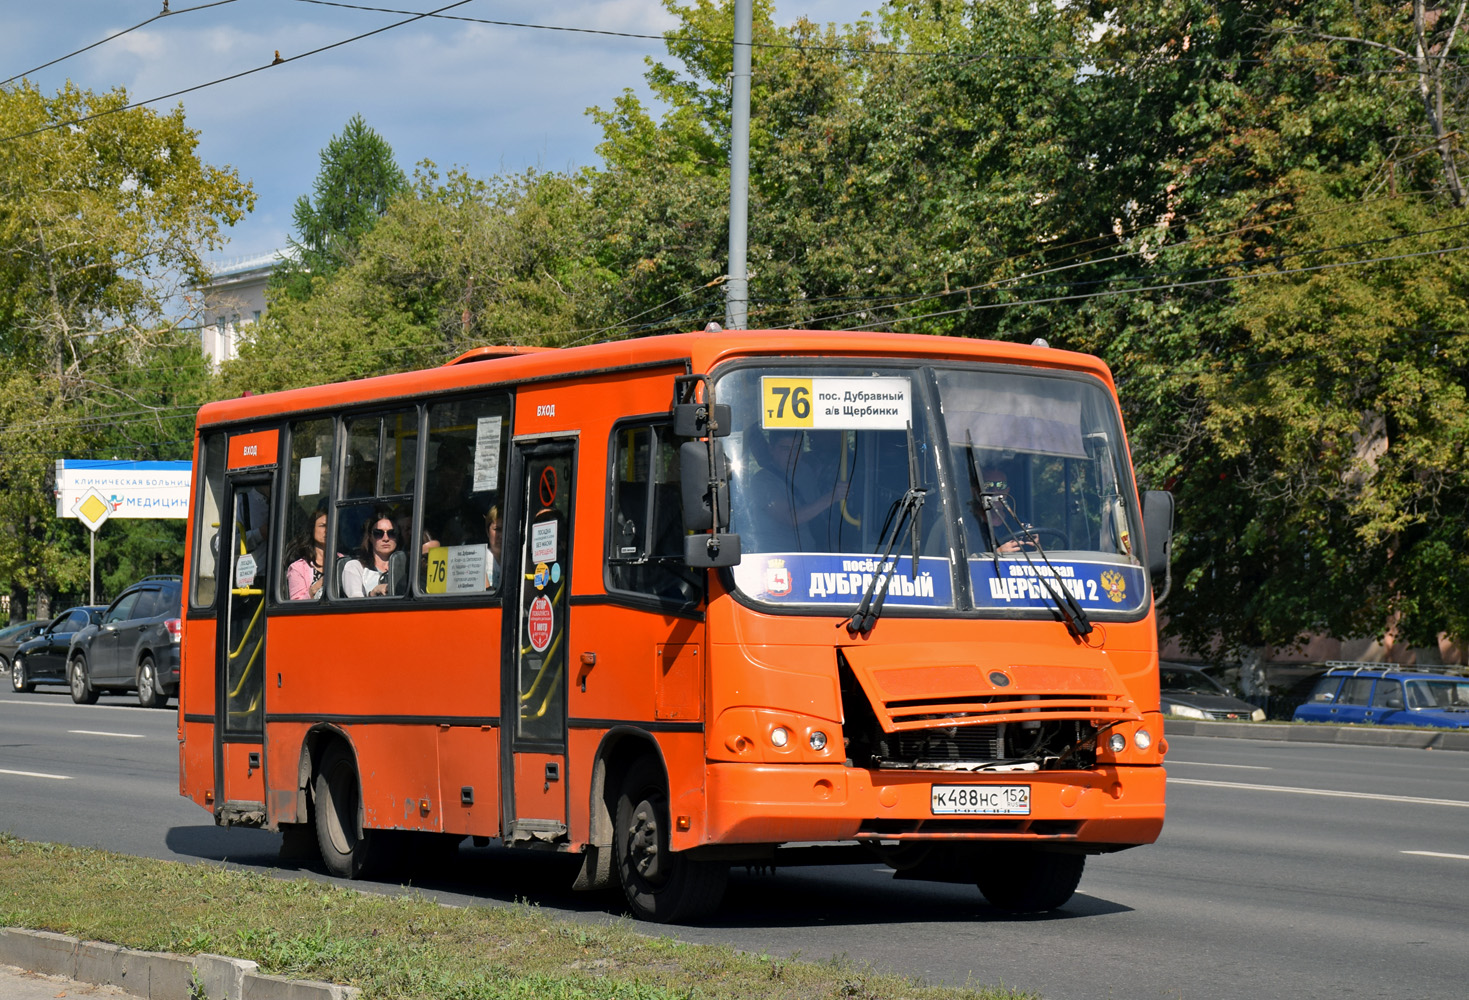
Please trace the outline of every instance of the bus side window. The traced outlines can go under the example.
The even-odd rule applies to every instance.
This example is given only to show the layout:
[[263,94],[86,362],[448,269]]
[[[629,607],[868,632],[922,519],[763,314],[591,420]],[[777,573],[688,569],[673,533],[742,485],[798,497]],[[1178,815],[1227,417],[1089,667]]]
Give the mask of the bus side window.
[[352,417],[345,420],[346,446],[335,524],[336,546],[331,592],[336,597],[404,596],[413,561],[419,559],[424,545],[414,537],[413,496],[418,437],[418,409],[407,408],[387,413]]
[[419,591],[430,596],[481,593],[498,590],[502,578],[499,524],[508,449],[504,446],[510,425],[510,397],[504,391],[434,403],[427,408],[427,434],[424,488],[418,491],[423,510],[420,544],[425,546],[418,573]]
[[[327,496],[333,461],[333,420],[327,418],[293,422],[290,427],[290,455],[285,499],[284,530],[277,565],[283,567],[283,572],[277,574],[279,600],[301,600],[314,599],[322,595],[323,589],[315,578],[317,552],[316,523],[327,515]],[[330,573],[334,556],[328,533],[322,557],[321,573]]]
[[666,424],[621,425],[614,430],[610,513],[606,557],[606,585],[611,590],[682,603],[698,601],[701,591],[701,576],[683,563],[683,536],[677,441]]
[[222,432],[214,432],[204,436],[200,443],[202,476],[195,510],[194,539],[195,547],[192,576],[191,605],[196,608],[213,608],[216,596],[221,524],[220,506],[223,492],[226,455],[226,435]]

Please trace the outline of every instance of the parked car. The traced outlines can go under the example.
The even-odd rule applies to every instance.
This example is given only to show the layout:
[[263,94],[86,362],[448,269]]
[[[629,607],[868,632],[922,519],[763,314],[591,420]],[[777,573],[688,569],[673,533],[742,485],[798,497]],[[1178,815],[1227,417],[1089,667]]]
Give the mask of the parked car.
[[49,622],[45,620],[31,620],[0,629],[0,671],[9,672],[15,651],[20,644],[38,635]]
[[80,630],[71,642],[67,674],[74,702],[93,703],[101,690],[136,691],[139,704],[148,707],[161,707],[177,692],[179,680],[179,646],[181,635],[182,582],[180,576],[150,576],[129,588],[108,606],[97,624]]
[[20,644],[16,649],[12,659],[10,672],[13,689],[18,692],[32,692],[38,683],[51,684],[67,683],[66,669],[71,640],[81,630],[100,621],[104,606],[79,606],[68,609],[46,624],[36,636]]
[[1165,714],[1188,719],[1213,720],[1263,721],[1266,716],[1265,711],[1232,695],[1223,686],[1200,670],[1181,664],[1163,663],[1160,668],[1161,707]]
[[1319,680],[1306,701],[1296,709],[1292,721],[1417,726],[1444,728],[1469,728],[1469,675],[1442,670],[1406,667],[1343,667],[1329,670]]

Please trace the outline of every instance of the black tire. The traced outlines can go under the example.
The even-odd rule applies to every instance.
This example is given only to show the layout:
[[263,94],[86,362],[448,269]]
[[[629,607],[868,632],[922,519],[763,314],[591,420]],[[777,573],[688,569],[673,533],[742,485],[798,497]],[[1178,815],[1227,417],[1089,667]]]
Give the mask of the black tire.
[[353,755],[342,743],[334,742],[324,752],[314,780],[314,816],[318,846],[324,863],[330,873],[339,877],[356,879],[362,875],[371,857],[371,831],[363,830],[360,824],[360,785]]
[[166,706],[169,696],[160,690],[155,662],[150,655],[145,655],[140,662],[137,674],[137,699],[140,706],[147,708],[156,708]]
[[1070,900],[1079,884],[1086,858],[1083,854],[1048,851],[1027,847],[1012,847],[986,852],[978,864],[977,886],[989,903],[999,909],[1017,913],[1039,913],[1057,909]]
[[660,923],[686,922],[706,916],[718,908],[727,886],[729,867],[727,863],[692,860],[669,849],[668,796],[663,771],[657,762],[645,756],[634,763],[625,776],[616,809],[615,846],[618,873],[631,911],[638,918]]
[[92,685],[84,656],[78,655],[69,662],[68,673],[68,679],[72,700],[78,704],[94,704],[98,699],[98,692]]
[[32,693],[35,689],[35,684],[25,680],[25,671],[24,660],[22,659],[9,664],[9,671],[11,678],[13,690],[17,693]]

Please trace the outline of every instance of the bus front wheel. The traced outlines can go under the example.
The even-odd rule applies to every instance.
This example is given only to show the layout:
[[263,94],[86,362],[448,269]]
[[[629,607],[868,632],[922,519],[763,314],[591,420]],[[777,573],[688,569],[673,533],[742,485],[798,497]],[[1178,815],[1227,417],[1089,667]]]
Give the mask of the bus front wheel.
[[661,768],[649,757],[636,761],[625,776],[616,809],[616,852],[619,875],[630,908],[638,918],[660,923],[684,922],[706,916],[719,907],[727,884],[729,868],[725,863],[693,860],[670,850],[668,796]]
[[356,878],[361,875],[369,859],[371,833],[359,827],[360,788],[354,760],[349,750],[340,743],[332,743],[323,754],[314,782],[314,815],[318,845],[328,872],[339,877]]
[[1085,855],[1047,851],[1026,847],[1008,847],[986,852],[978,866],[977,886],[989,903],[999,909],[1017,913],[1038,913],[1057,909],[1071,899],[1079,883],[1085,863]]

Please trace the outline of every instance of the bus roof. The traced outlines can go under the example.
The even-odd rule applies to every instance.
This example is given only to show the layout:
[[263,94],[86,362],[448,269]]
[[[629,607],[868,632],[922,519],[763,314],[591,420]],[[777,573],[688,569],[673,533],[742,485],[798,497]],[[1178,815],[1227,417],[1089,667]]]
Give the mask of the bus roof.
[[775,330],[771,331],[720,331],[665,335],[563,348],[488,346],[472,349],[439,367],[214,402],[200,408],[197,423],[202,426],[395,399],[476,386],[569,378],[619,369],[670,366],[697,372],[708,372],[718,363],[740,357],[769,357],[811,354],[826,357],[902,357],[941,360],[988,361],[1090,373],[1115,390],[1108,366],[1095,356],[1045,347],[979,339],[894,333]]

